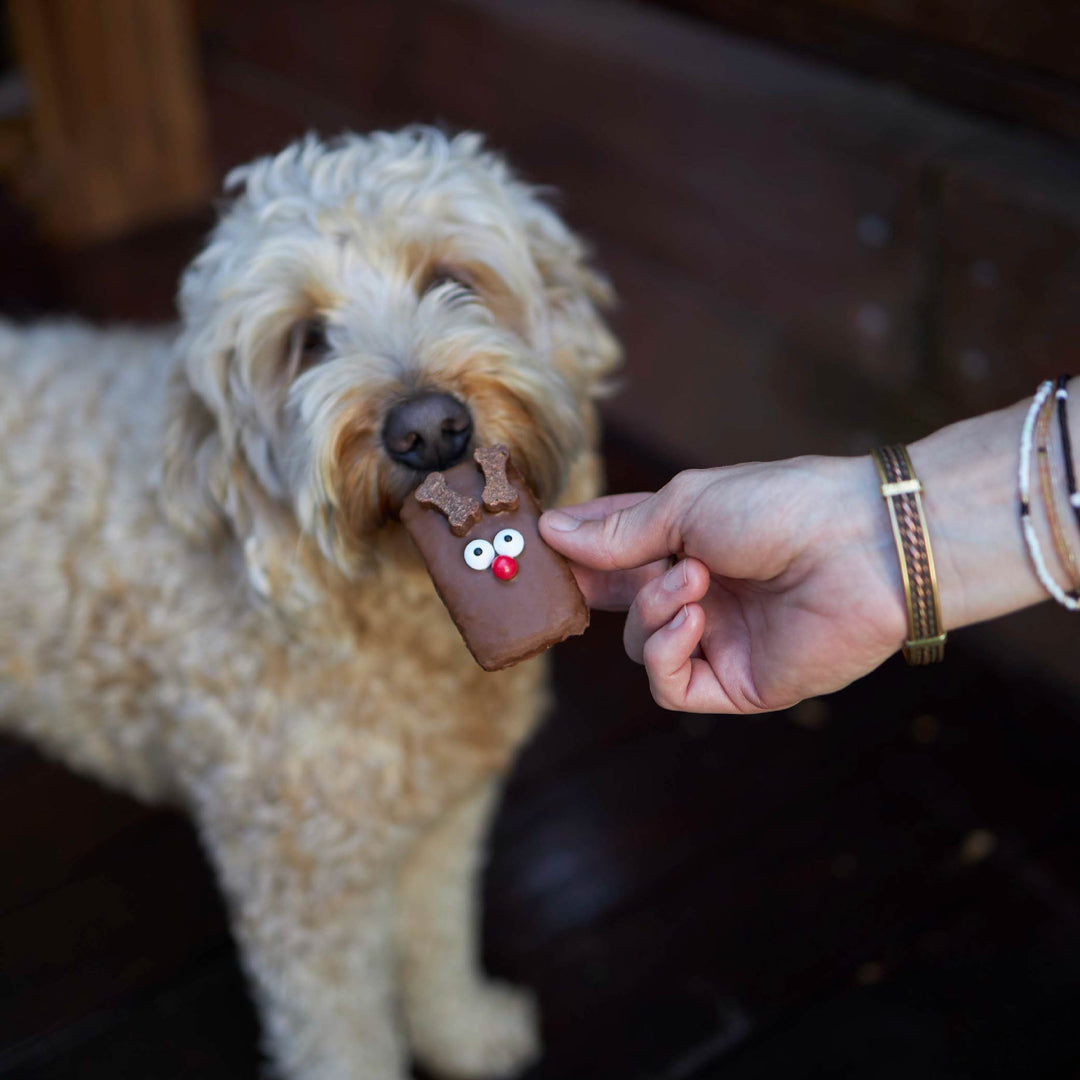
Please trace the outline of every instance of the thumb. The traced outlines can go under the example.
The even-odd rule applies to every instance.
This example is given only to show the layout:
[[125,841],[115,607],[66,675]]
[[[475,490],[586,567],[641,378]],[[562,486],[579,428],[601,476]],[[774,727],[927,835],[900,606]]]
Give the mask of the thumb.
[[[681,546],[678,530],[672,528],[672,500],[663,492],[644,497],[630,505],[599,512],[596,503],[545,512],[540,519],[540,531],[545,542],[572,561],[582,566],[605,571],[636,568],[677,553]],[[610,500],[598,500],[601,504]]]

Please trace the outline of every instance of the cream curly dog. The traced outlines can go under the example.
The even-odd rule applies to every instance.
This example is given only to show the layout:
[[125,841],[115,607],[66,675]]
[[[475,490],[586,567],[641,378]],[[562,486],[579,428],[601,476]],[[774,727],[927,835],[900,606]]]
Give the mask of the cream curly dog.
[[192,814],[227,895],[244,962],[260,1007],[267,1048],[282,1076],[307,1080],[381,1080],[407,1074],[409,1053],[442,1076],[493,1077],[522,1069],[538,1052],[535,1009],[527,993],[485,980],[478,967],[475,895],[485,829],[504,773],[545,706],[543,662],[485,675],[468,656],[395,516],[403,498],[430,469],[451,465],[478,443],[505,442],[543,500],[590,498],[597,484],[595,396],[619,351],[597,312],[608,291],[561,220],[475,136],[411,129],[325,143],[310,138],[234,172],[225,185],[236,196],[180,284],[178,329],[148,332],[57,323],[24,328],[0,321],[0,713],[9,727],[78,769],[148,800],[178,802]]

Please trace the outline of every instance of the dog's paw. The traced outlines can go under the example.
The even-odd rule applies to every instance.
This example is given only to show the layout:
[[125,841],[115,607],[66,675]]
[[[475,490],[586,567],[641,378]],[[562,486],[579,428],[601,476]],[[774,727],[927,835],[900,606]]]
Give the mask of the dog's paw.
[[447,1080],[494,1080],[515,1076],[535,1062],[540,1054],[538,1010],[533,995],[507,984],[486,983],[479,993],[457,1001],[443,1013],[437,1031],[428,1029],[415,1049],[423,1064],[433,1073]]

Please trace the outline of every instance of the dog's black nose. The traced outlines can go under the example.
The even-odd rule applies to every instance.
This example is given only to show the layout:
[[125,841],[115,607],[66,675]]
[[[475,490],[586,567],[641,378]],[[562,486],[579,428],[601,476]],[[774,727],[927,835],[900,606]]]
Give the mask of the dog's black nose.
[[393,460],[418,470],[447,469],[462,459],[472,434],[472,418],[466,406],[448,394],[426,390],[394,406],[387,415],[382,434],[384,446]]

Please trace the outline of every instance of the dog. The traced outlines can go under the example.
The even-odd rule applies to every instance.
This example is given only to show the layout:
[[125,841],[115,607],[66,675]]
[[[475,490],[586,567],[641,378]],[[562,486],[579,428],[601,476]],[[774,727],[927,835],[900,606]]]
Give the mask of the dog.
[[387,1080],[407,1075],[411,1056],[442,1077],[497,1077],[521,1071],[539,1054],[536,1008],[528,992],[487,980],[479,970],[477,894],[485,831],[514,754],[536,726],[547,702],[544,659],[488,675],[470,659],[397,517],[402,501],[430,471],[448,467],[482,444],[504,443],[543,504],[592,498],[599,486],[597,399],[620,356],[604,315],[611,291],[582,244],[544,200],[476,136],[418,127],[326,141],[310,136],[227,176],[227,203],[205,247],[181,277],[178,326],[159,330],[94,328],[75,322],[0,326],[0,713],[7,728],[78,770],[145,800],[180,805],[192,816],[224,892],[274,1070],[289,1080]]

